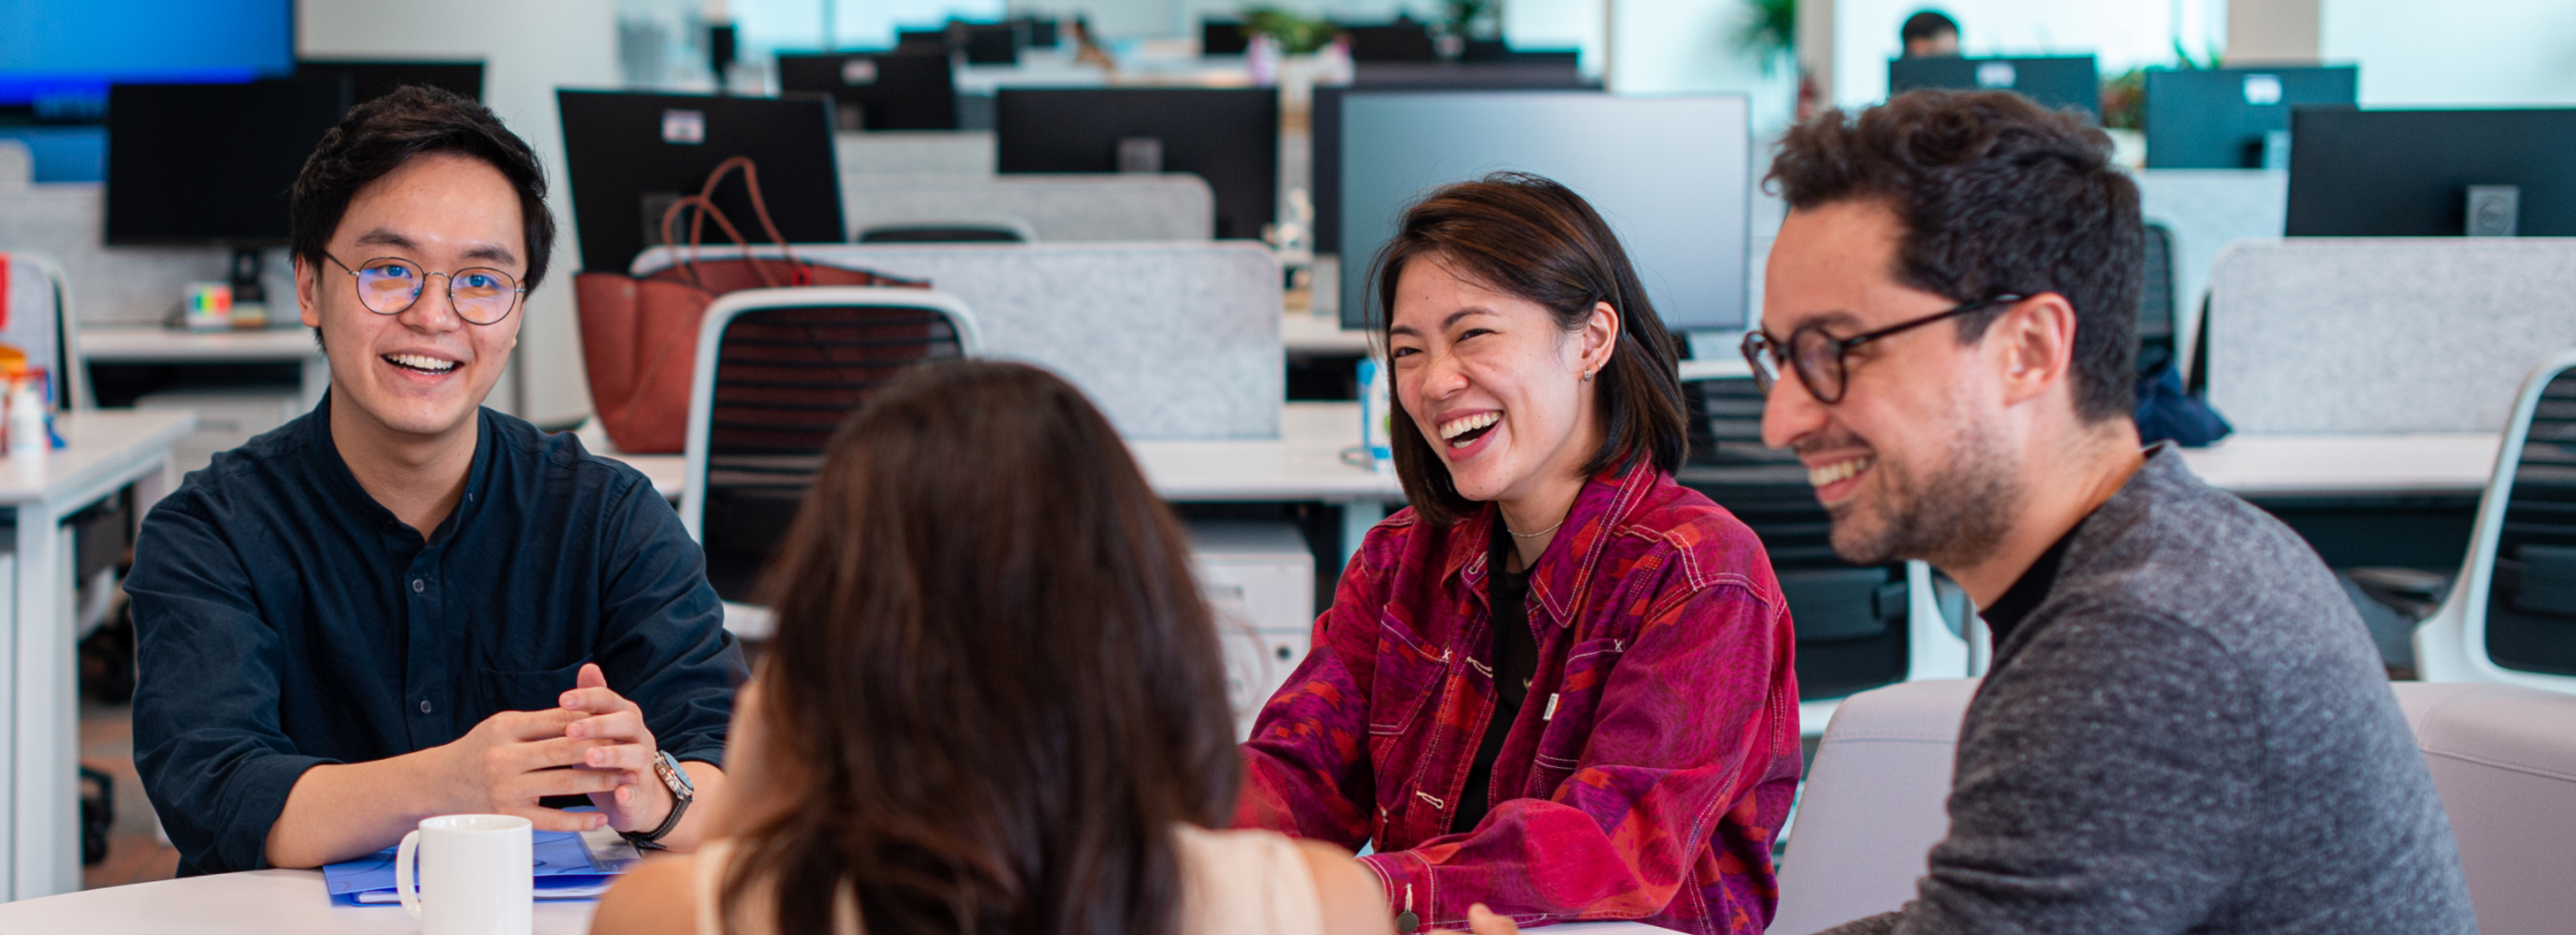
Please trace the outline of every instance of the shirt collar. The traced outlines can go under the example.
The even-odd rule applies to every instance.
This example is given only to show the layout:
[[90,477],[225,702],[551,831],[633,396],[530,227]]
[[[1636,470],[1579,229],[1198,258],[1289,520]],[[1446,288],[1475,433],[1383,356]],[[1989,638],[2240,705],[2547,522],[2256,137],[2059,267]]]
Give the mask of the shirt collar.
[[[1530,571],[1528,604],[1543,608],[1557,626],[1569,626],[1591,587],[1593,574],[1615,530],[1621,527],[1659,480],[1661,473],[1641,458],[1626,467],[1615,467],[1587,480],[1553,539]],[[1493,523],[1499,523],[1499,507],[1488,502],[1476,513],[1459,521],[1448,537],[1444,577],[1459,579],[1478,602],[1486,600],[1485,581]]]
[[[365,521],[393,530],[416,534],[358,482],[338,451],[330,427],[331,393],[327,389],[315,408],[302,422],[302,439],[305,455],[324,483],[336,489],[340,498],[353,506]],[[436,531],[432,532],[423,544],[440,544],[453,537],[472,511],[483,499],[488,486],[494,441],[491,412],[478,406],[476,413],[476,445],[462,497]]]

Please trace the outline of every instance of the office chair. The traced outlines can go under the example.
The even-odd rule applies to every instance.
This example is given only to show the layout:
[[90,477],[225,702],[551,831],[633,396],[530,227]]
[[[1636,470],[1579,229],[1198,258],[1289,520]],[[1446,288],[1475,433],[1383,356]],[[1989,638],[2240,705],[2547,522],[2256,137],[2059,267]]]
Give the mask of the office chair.
[[[1732,378],[1687,383],[1699,402],[1691,453],[1676,480],[1708,496],[1750,526],[1765,547],[1790,610],[1797,638],[1796,669],[1802,701],[1837,698],[1868,688],[1920,678],[1954,678],[1969,674],[1967,644],[1943,621],[1929,568],[1918,562],[1856,567],[1833,553],[1829,542],[1830,520],[1792,452],[1767,448],[1759,440],[1763,398],[1750,379]],[[1950,617],[1965,618],[1963,595]]]
[[2576,349],[2558,353],[2534,369],[2523,384],[2504,433],[2493,476],[2479,506],[2467,558],[2455,586],[2435,614],[2415,629],[2414,648],[2419,677],[2428,682],[2499,682],[2576,695]]
[[929,290],[875,287],[804,287],[731,292],[709,306],[702,324],[692,382],[685,450],[686,482],[678,510],[685,527],[706,551],[708,579],[727,604],[728,628],[757,630],[766,616],[749,605],[760,572],[791,521],[824,456],[825,443],[849,413],[905,366],[931,360],[975,355],[979,342],[973,314],[955,297]]
[[2176,307],[2172,258],[2173,238],[2170,230],[2159,224],[2146,224],[2144,228],[2143,278],[2136,335],[2140,345],[2136,361],[2137,373],[2142,376],[2154,374],[2176,360]]

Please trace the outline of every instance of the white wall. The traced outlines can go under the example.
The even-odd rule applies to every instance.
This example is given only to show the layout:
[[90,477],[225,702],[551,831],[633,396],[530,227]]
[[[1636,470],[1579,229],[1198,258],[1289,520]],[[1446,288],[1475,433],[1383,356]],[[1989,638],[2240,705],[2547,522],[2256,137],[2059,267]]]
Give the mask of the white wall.
[[2359,62],[2361,103],[2366,106],[2489,105],[2576,105],[2576,4],[2565,0],[2482,0],[2434,5],[2415,0],[2322,0],[2320,50],[2326,62]]
[[1736,38],[1751,15],[1743,0],[1618,0],[1609,86],[1623,94],[1654,94],[1728,92],[1745,94],[1751,102],[1752,123],[1757,139],[1768,139],[1786,128],[1794,110],[1795,66],[1785,54],[1770,75],[1764,75],[1761,61],[1738,48]]
[[[303,0],[298,5],[299,53],[306,56],[455,57],[482,58],[486,64],[484,101],[515,132],[528,142],[547,167],[552,209],[561,233],[547,279],[528,301],[515,361],[545,360],[548,366],[522,367],[495,392],[494,405],[542,421],[585,412],[589,407],[571,301],[571,278],[578,264],[554,91],[558,86],[609,87],[616,84],[614,0],[447,0],[432,5],[404,0]],[[517,402],[504,398],[514,384],[526,386],[526,399]]]
[[[1886,64],[1901,51],[1898,32],[1905,18],[1924,8],[1941,9],[1961,24],[1962,52],[1970,56],[2095,54],[2103,75],[2117,74],[2135,66],[2173,64],[2176,39],[2197,56],[2224,40],[2225,0],[1947,0],[1932,4],[1922,0],[1834,0],[1835,28],[1834,73],[1831,92],[1836,104],[1859,107],[1886,97]],[[2418,10],[2414,17],[2447,15]],[[2400,6],[2400,0],[2382,0],[2387,6]]]

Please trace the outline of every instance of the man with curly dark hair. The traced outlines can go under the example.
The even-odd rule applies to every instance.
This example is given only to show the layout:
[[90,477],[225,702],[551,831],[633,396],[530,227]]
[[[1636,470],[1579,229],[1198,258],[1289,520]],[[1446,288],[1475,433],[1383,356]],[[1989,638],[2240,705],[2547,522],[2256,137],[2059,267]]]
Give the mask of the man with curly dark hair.
[[1790,131],[1770,176],[1792,208],[1770,253],[1762,320],[1744,348],[1766,390],[1765,441],[1797,452],[1831,518],[1833,548],[1859,565],[1926,559],[1965,586],[1991,630],[1994,655],[1961,726],[1945,840],[1933,849],[1918,895],[1899,912],[1849,923],[1834,933],[2073,932],[2102,933],[2474,932],[2475,926],[2447,818],[2364,627],[2321,559],[2275,518],[2198,480],[2171,446],[2142,449],[2129,411],[2142,248],[2138,187],[2110,162],[2110,141],[2079,118],[2004,92],[1917,91],[1854,115],[1827,113]]

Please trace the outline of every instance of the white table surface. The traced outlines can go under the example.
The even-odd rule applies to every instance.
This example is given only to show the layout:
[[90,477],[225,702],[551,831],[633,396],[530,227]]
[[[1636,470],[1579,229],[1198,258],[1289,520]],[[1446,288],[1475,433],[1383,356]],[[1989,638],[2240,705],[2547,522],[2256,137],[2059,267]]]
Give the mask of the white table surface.
[[[173,935],[179,933],[210,935],[369,935],[413,935],[420,925],[397,905],[350,907],[330,904],[319,871],[274,869],[137,884],[0,904],[0,932],[17,935]],[[578,935],[587,931],[594,901],[543,901],[536,904],[533,935]],[[1566,935],[1654,935],[1668,930],[1637,923],[1578,923],[1531,930]]]
[[2422,434],[2230,436],[2204,449],[2182,449],[2185,460],[2207,483],[2240,495],[2325,495],[2348,494],[2463,493],[2482,492],[2491,479],[2501,436],[2494,433],[2426,433]]
[[[2183,449],[2185,461],[2211,485],[2243,495],[2406,493],[2457,493],[2482,491],[2490,478],[2500,435],[2488,433],[2328,436],[2233,436],[2205,449]],[[1342,500],[1370,497],[1400,500],[1403,492],[1395,477],[1351,467],[1340,460],[1340,451],[1358,442],[1358,404],[1342,402],[1293,402],[1284,407],[1281,439],[1262,440],[1130,442],[1130,449],[1159,493],[1175,501]],[[581,429],[583,441],[593,452],[624,461],[645,473],[666,496],[677,496],[684,481],[681,455],[626,455],[615,451],[594,423]]]
[[194,429],[194,413],[126,410],[65,413],[55,423],[68,446],[36,460],[0,456],[0,503],[15,511],[14,541],[4,573],[13,591],[5,615],[13,661],[0,667],[0,694],[13,712],[0,720],[0,746],[10,751],[9,768],[0,775],[0,893],[12,897],[54,894],[79,887],[76,779],[77,719],[72,535],[60,525],[67,516],[131,483],[138,517],[177,483],[169,454],[173,443]]
[[1360,355],[1370,352],[1370,331],[1357,329],[1346,330],[1341,327],[1337,317],[1324,317],[1311,314],[1288,314],[1282,317],[1281,336],[1284,350],[1290,353]]
[[299,364],[300,397],[306,410],[316,406],[328,384],[328,362],[309,328],[300,325],[240,331],[196,332],[149,325],[82,326],[78,331],[79,355],[88,363],[131,364],[141,363],[186,364],[278,362]]
[[[1208,441],[1135,441],[1129,447],[1158,493],[1175,501],[1214,501],[1402,499],[1401,485],[1391,472],[1382,474],[1343,463],[1340,452],[1359,443],[1359,415],[1356,403],[1288,403],[1284,409],[1280,439]],[[681,454],[632,455],[617,451],[594,419],[576,432],[591,452],[626,463],[645,474],[666,497],[676,498],[684,488],[685,460]]]
[[94,361],[124,363],[215,361],[234,362],[257,361],[288,361],[323,356],[310,329],[299,325],[295,327],[213,332],[196,332],[145,325],[107,326],[82,326],[79,336],[82,355]]

